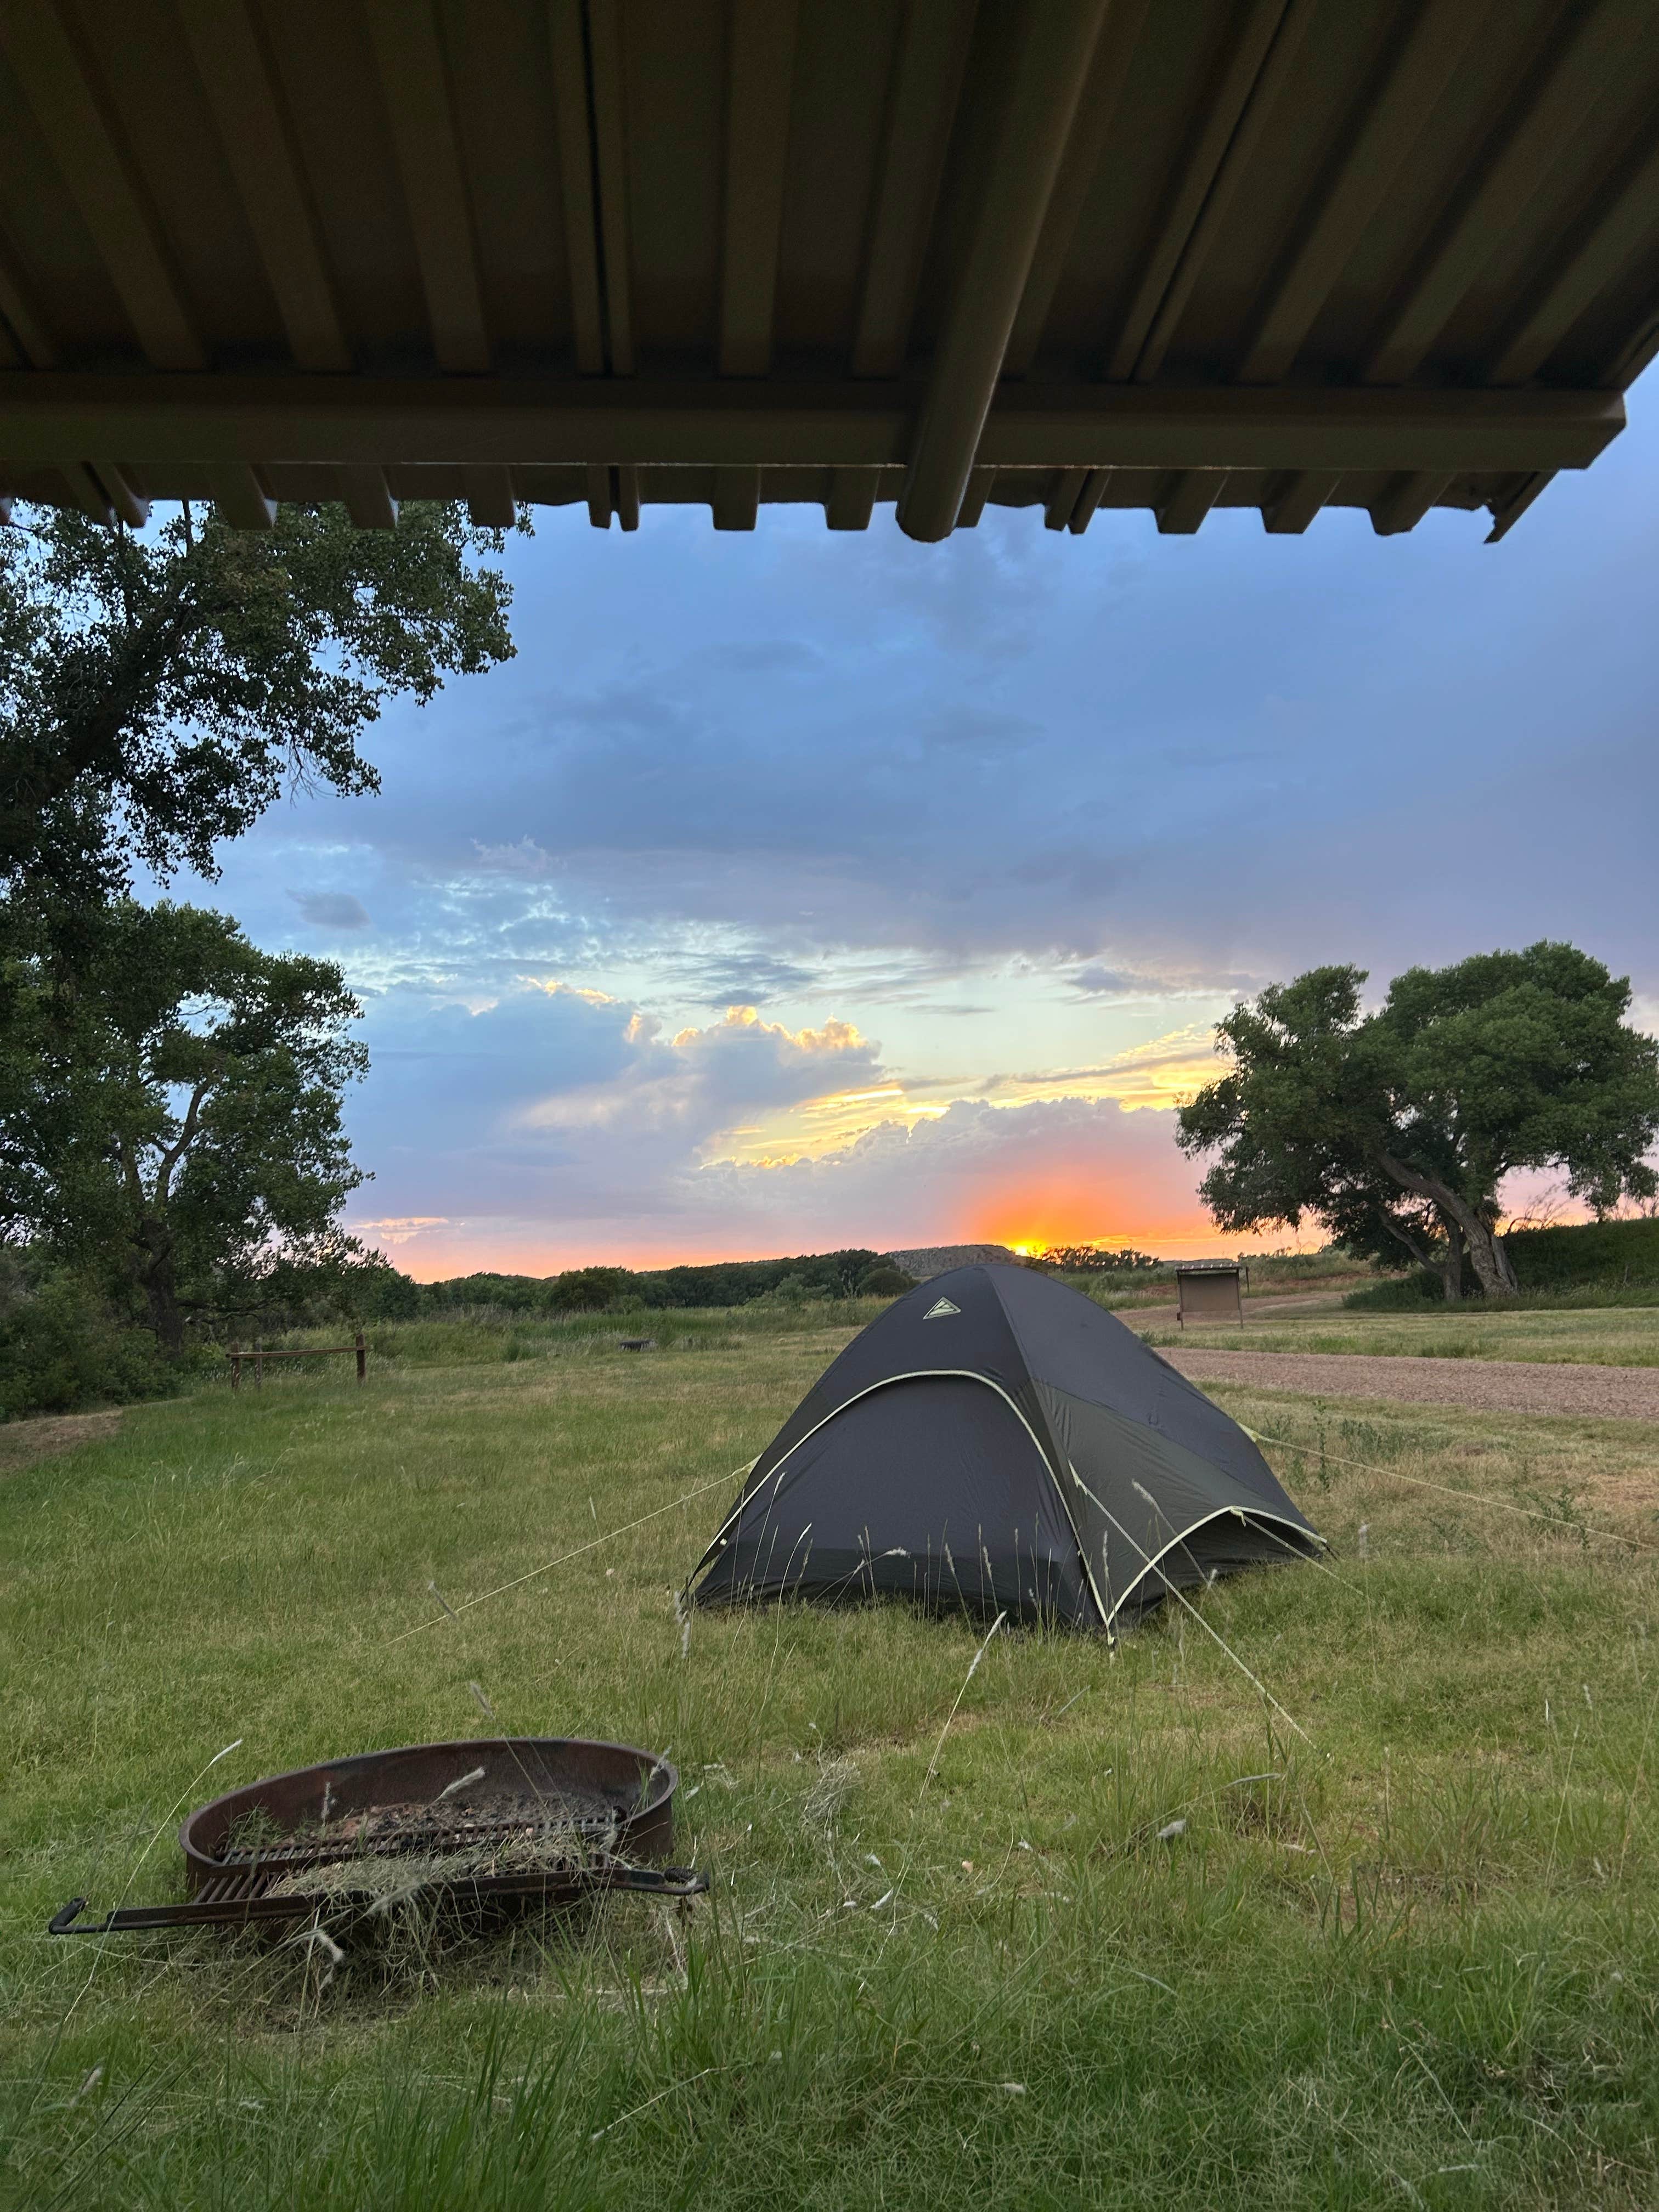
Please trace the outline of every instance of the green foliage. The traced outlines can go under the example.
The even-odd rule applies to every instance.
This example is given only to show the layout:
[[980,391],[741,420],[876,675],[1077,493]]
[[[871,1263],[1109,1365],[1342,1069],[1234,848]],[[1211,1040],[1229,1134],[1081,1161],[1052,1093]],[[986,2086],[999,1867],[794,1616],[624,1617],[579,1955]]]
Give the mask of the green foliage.
[[552,1312],[605,1311],[615,1306],[629,1292],[631,1279],[627,1269],[592,1265],[580,1269],[565,1271],[551,1281],[544,1309]]
[[69,1413],[98,1404],[123,1403],[162,1394],[179,1386],[179,1373],[161,1358],[154,1335],[132,1322],[91,1279],[30,1255],[0,1249],[0,1422],[33,1414]]
[[1231,1067],[1180,1112],[1177,1140],[1188,1153],[1219,1155],[1200,1188],[1218,1224],[1236,1232],[1312,1215],[1352,1251],[1444,1266],[1449,1288],[1458,1289],[1465,1249],[1486,1292],[1513,1291],[1515,1276],[1495,1233],[1500,1181],[1517,1168],[1564,1167],[1570,1192],[1601,1208],[1654,1194],[1659,1178],[1645,1157],[1659,1133],[1659,1043],[1626,1026],[1630,984],[1571,945],[1541,941],[1522,952],[1480,955],[1441,970],[1414,969],[1395,980],[1377,1012],[1361,1017],[1362,970],[1344,967],[1319,968],[1235,1008],[1216,1031]]
[[341,1123],[342,1087],[364,1070],[366,1053],[347,1033],[360,1010],[330,963],[259,952],[228,917],[192,908],[118,901],[77,916],[76,957],[33,908],[15,898],[0,912],[6,1000],[0,1024],[0,1144],[9,1234],[43,1243],[62,1260],[137,1291],[164,1350],[182,1351],[185,1310],[234,1312],[310,1295],[319,1272],[338,1271],[357,1255],[337,1227],[339,1208],[362,1176],[351,1164]]
[[1659,1284],[1659,1217],[1511,1231],[1504,1240],[1522,1289],[1597,1284],[1615,1286]]
[[915,1287],[915,1279],[904,1270],[887,1263],[881,1263],[872,1267],[860,1278],[856,1293],[861,1297],[897,1297]]
[[501,550],[501,533],[473,529],[459,504],[409,503],[392,532],[356,531],[341,507],[283,504],[270,534],[233,531],[209,507],[133,536],[60,509],[21,509],[0,536],[0,883],[33,885],[81,904],[125,886],[137,861],[163,878],[182,865],[212,877],[216,842],[244,832],[292,781],[315,781],[348,795],[379,787],[357,745],[391,696],[429,700],[448,672],[477,672],[510,655],[506,582],[477,556]]

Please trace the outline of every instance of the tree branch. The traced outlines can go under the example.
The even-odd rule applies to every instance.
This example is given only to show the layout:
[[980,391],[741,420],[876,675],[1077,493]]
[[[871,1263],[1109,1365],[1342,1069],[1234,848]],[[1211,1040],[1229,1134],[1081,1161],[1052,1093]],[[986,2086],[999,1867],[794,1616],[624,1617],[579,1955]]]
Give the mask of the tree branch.
[[177,1141],[161,1157],[157,1171],[155,1196],[158,1206],[166,1206],[169,1196],[172,1174],[198,1133],[201,1105],[214,1086],[217,1076],[210,1075],[200,1081],[193,1090]]

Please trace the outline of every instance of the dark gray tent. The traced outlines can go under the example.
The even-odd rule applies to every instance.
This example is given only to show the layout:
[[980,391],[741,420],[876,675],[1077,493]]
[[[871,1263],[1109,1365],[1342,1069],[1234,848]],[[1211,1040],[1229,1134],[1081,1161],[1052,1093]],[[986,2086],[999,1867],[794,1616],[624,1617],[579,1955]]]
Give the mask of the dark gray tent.
[[693,1578],[695,1602],[791,1595],[828,1598],[885,1592],[1109,1630],[1167,1593],[1248,1565],[1313,1555],[1322,1544],[1243,1429],[1110,1314],[1041,1273],[1009,1264],[962,1267],[908,1292],[860,1334],[823,1374],[759,1458]]

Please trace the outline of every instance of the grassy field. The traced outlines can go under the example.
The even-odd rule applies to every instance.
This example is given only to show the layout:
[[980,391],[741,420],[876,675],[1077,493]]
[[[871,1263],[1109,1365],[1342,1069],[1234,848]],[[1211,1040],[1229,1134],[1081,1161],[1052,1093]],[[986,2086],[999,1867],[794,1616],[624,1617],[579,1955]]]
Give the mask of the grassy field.
[[[672,1345],[629,1356],[605,1329],[422,1341],[388,1339],[363,1391],[336,1371],[133,1409],[82,1446],[0,1480],[4,1792],[0,1795],[0,2194],[27,2206],[154,2207],[933,2206],[1650,2206],[1659,2191],[1659,1846],[1650,1777],[1659,1759],[1659,1434],[1638,1424],[1531,1420],[1412,1407],[1344,1419],[1284,1393],[1217,1390],[1242,1419],[1295,1446],[1270,1454],[1335,1549],[1328,1571],[1288,1567],[1221,1584],[1119,1645],[1055,1634],[984,1631],[898,1607],[696,1615],[684,1639],[672,1600],[749,1460],[846,1333],[745,1312],[678,1317]],[[180,1812],[236,1780],[350,1749],[481,1730],[480,1691],[507,1731],[615,1735],[671,1752],[684,1777],[678,1851],[711,1869],[714,1893],[684,1917],[624,1898],[586,1918],[435,1949],[415,1931],[332,1965],[313,1947],[186,1934],[55,1943],[41,1932],[57,1905],[173,1895]],[[450,1620],[428,1586],[455,1607],[645,1514],[643,1523]],[[1212,1632],[1295,1720],[1276,1717]]]
[[1352,1353],[1642,1366],[1659,1365],[1659,1306],[1551,1311],[1527,1306],[1495,1313],[1477,1308],[1428,1310],[1419,1313],[1275,1313],[1228,1325],[1141,1328],[1146,1340],[1157,1346],[1243,1346],[1253,1351]]

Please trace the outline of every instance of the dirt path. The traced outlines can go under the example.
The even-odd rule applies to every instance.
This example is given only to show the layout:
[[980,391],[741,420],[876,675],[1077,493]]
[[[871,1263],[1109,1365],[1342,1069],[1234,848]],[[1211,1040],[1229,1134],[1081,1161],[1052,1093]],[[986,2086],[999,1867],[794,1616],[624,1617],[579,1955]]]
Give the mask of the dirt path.
[[1423,1358],[1390,1355],[1328,1355],[1178,1347],[1163,1350],[1161,1356],[1194,1381],[1228,1381],[1322,1395],[1372,1398],[1579,1418],[1659,1421],[1659,1369]]
[[0,1475],[9,1474],[40,1459],[75,1449],[83,1443],[114,1435],[121,1422],[123,1415],[119,1409],[75,1415],[46,1416],[0,1424]]

